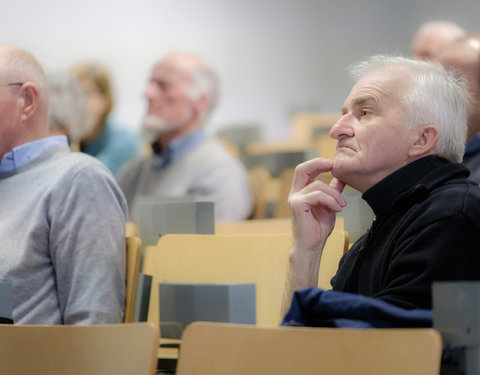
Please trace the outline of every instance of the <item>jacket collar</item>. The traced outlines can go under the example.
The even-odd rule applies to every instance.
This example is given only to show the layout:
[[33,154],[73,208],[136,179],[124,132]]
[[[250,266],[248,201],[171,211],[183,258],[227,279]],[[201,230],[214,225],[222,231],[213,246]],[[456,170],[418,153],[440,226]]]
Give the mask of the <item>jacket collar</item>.
[[369,205],[372,209],[376,217],[379,217],[385,212],[391,209],[408,208],[416,202],[420,201],[427,197],[437,186],[442,185],[445,181],[457,178],[467,178],[470,172],[463,164],[452,163],[438,156],[428,156],[414,161],[394,172],[365,192],[362,197]]

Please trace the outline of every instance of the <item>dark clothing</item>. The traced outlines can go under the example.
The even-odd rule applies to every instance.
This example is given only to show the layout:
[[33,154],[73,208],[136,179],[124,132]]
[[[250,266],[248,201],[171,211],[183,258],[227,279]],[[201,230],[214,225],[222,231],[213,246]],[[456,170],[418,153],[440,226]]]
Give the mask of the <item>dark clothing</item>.
[[465,152],[463,160],[463,164],[470,170],[470,174],[469,178],[475,182],[480,183],[480,132],[474,138],[467,142],[465,149]]
[[377,298],[403,308],[432,309],[431,287],[434,280],[480,280],[480,190],[477,184],[467,179],[469,172],[467,168],[461,164],[451,163],[439,157],[430,156],[411,163],[395,172],[368,190],[362,196],[372,208],[376,217],[370,230],[356,242],[342,258],[336,275],[332,280],[333,290],[356,293]]
[[422,309],[405,309],[377,299],[356,294],[327,290],[327,291],[317,288],[309,288],[295,292],[292,301],[290,308],[283,320],[282,325],[331,327],[350,328],[398,328],[421,327],[431,327],[433,320],[432,310]]

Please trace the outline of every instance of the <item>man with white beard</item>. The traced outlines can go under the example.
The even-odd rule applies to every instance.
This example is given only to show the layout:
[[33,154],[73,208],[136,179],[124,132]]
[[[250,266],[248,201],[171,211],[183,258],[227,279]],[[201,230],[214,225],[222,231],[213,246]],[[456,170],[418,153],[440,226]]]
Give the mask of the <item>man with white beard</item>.
[[138,196],[151,195],[176,197],[192,196],[197,200],[214,202],[216,221],[232,221],[247,219],[252,211],[253,201],[246,171],[241,162],[228,153],[217,139],[207,136],[204,125],[215,104],[217,96],[217,80],[213,71],[199,57],[185,53],[173,53],[160,60],[154,67],[144,94],[148,101],[148,110],[143,122],[144,129],[155,137],[152,147],[153,154],[130,162],[117,175],[117,180],[127,199],[130,212],[130,220],[138,220],[137,205]]

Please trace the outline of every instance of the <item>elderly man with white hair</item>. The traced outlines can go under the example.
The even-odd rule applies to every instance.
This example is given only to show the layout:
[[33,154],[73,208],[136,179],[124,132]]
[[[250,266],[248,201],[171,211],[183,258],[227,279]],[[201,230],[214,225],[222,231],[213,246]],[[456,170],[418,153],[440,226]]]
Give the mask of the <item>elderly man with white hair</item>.
[[20,324],[85,324],[118,323],[123,321],[125,286],[125,241],[126,203],[122,193],[108,169],[90,156],[70,152],[66,136],[49,136],[49,86],[42,68],[32,55],[14,46],[0,45],[0,213],[0,235],[2,242],[0,249],[0,280],[12,284],[14,322]]
[[[346,201],[341,194],[346,184],[358,190],[375,213],[375,219],[369,231],[346,252],[332,281],[333,290],[371,297],[405,309],[430,309],[432,305],[431,290],[433,281],[450,280],[480,280],[480,209],[480,190],[477,184],[468,179],[469,170],[461,164],[467,131],[468,92],[463,82],[440,65],[398,57],[375,56],[354,66],[354,72],[357,82],[344,102],[342,116],[331,129],[330,136],[338,141],[335,159],[316,158],[299,165],[296,170],[289,198],[294,230],[294,239],[290,254],[290,267],[284,306],[288,308],[294,291],[315,286],[318,278],[319,265],[325,243],[333,229],[336,214],[345,207]],[[330,171],[334,177],[329,185],[315,179],[317,175]]]
[[148,101],[148,111],[143,123],[144,128],[154,136],[153,155],[129,162],[117,175],[117,179],[127,199],[132,220],[138,220],[138,197],[144,195],[171,197],[193,196],[196,200],[213,201],[215,209],[215,221],[232,221],[247,219],[252,211],[253,201],[245,168],[239,160],[230,155],[217,139],[207,136],[205,123],[217,100],[217,79],[211,68],[199,57],[185,53],[172,53],[161,60],[154,66],[150,80],[145,90],[144,95]]

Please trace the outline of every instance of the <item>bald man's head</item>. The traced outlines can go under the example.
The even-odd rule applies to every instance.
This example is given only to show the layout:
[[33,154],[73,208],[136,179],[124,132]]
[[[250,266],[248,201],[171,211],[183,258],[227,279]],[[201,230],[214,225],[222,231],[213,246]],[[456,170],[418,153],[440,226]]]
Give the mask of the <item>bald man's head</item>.
[[421,26],[415,35],[412,42],[411,49],[413,58],[419,60],[426,60],[434,62],[438,60],[439,56],[443,51],[447,47],[456,40],[465,36],[465,30],[453,22],[447,21],[434,21],[425,23]]
[[473,138],[480,130],[480,35],[471,35],[458,40],[447,48],[444,51],[440,56],[440,63],[447,68],[456,70],[458,74],[466,80],[467,86],[471,96],[471,102],[468,119],[469,130],[468,139]]
[[29,53],[17,47],[0,44],[0,158],[16,146],[44,137],[48,135],[48,116],[49,104],[48,83],[42,68],[36,59]]

